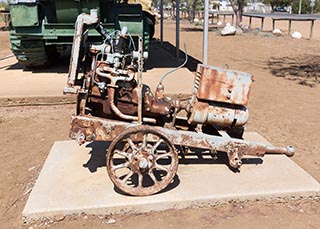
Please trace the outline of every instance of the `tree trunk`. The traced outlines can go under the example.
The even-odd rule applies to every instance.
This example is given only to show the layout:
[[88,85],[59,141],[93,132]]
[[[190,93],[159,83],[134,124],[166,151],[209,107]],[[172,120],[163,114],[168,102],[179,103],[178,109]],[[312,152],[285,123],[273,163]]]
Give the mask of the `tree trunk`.
[[235,5],[234,0],[230,0],[231,5],[236,16],[236,26],[239,27],[239,26],[242,22],[242,17],[244,4],[244,0],[238,0],[237,5]]

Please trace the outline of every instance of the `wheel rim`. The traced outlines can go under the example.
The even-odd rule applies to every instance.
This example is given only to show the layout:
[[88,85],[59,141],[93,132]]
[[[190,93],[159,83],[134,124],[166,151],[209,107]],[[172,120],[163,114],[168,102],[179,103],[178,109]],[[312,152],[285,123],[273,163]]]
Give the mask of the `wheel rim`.
[[137,126],[126,130],[115,138],[109,147],[106,159],[107,170],[110,178],[116,187],[128,194],[141,196],[154,194],[162,190],[167,187],[174,177],[177,171],[178,163],[178,156],[172,143],[168,140],[164,134],[154,128],[147,126]]

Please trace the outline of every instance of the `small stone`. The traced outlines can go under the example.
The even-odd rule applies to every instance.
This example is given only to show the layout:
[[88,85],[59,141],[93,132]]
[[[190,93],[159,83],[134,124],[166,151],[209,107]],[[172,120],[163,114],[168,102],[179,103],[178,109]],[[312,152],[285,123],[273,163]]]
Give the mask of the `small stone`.
[[253,29],[253,34],[257,35],[258,34],[262,31],[261,30],[260,28],[257,28]]
[[60,221],[64,220],[65,216],[63,215],[59,215],[55,217],[55,221],[59,222]]
[[277,29],[274,29],[272,33],[273,33],[273,35],[277,36],[281,36],[281,32],[282,34],[281,30],[276,28]]
[[117,221],[116,220],[111,218],[105,223],[109,224],[113,224]]
[[36,168],[36,166],[33,166],[27,170],[30,172]]
[[27,228],[29,229],[33,229],[33,227],[31,226],[29,227]]
[[299,209],[300,214],[301,213],[304,213],[304,210],[303,209]]
[[248,25],[242,25],[241,28],[244,33],[246,33],[250,32],[250,29]]
[[294,32],[291,36],[292,38],[297,39],[301,39],[302,38],[302,34],[299,32]]
[[218,21],[217,24],[218,26],[222,26],[224,24],[220,21]]

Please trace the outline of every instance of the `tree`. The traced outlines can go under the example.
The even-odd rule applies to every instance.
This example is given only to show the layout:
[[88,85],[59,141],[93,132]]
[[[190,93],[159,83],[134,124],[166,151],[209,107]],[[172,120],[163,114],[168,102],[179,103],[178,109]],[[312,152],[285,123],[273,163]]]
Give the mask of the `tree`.
[[200,3],[201,5],[202,3],[202,2],[198,0],[187,0],[188,16],[188,20],[191,22],[193,22],[195,18],[195,14],[197,9]]
[[236,16],[236,26],[239,26],[242,22],[243,9],[245,4],[245,0],[230,0],[230,3]]
[[272,8],[272,12],[274,12],[275,8],[278,6],[288,6],[292,5],[293,1],[294,0],[264,0],[265,5],[266,4],[270,4],[271,8]]

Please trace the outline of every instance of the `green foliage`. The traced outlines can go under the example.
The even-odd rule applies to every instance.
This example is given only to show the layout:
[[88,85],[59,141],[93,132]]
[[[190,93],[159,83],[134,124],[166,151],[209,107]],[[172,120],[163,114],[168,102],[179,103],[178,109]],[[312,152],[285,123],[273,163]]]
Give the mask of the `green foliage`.
[[[311,12],[310,1],[308,0],[302,0],[301,11],[302,14],[310,14]],[[295,0],[293,3],[292,9],[293,13],[298,13],[299,11],[299,0]],[[315,7],[313,9],[313,13],[317,13],[320,12],[320,1],[318,0],[316,0],[315,3]]]
[[10,9],[9,8],[8,3],[6,2],[0,2],[0,8],[2,8],[6,10]]
[[278,6],[287,6],[291,5],[294,0],[264,0],[264,2],[263,0],[264,4],[270,5],[273,9]]

